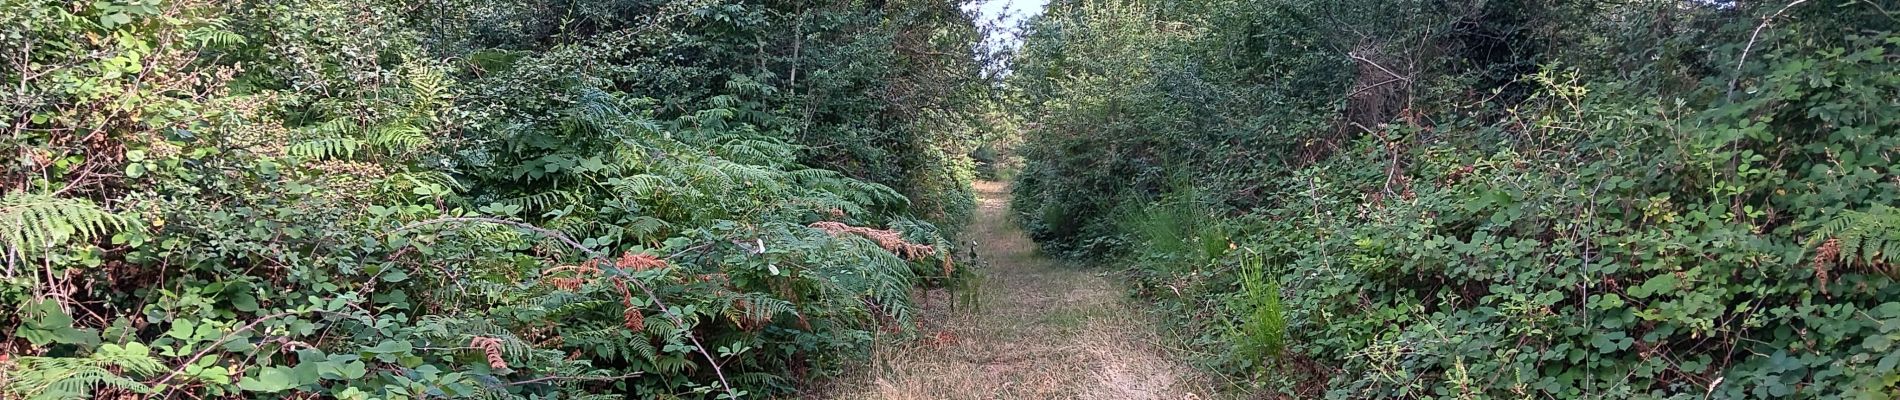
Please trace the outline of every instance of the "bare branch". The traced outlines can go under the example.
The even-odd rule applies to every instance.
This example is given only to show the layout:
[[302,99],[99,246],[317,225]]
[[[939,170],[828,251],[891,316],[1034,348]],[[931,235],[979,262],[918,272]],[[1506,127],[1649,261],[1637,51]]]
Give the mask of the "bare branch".
[[1411,77],[1400,75],[1367,58],[1356,54],[1348,53],[1348,54],[1352,59],[1367,63],[1395,78],[1407,82],[1408,84],[1412,82]]

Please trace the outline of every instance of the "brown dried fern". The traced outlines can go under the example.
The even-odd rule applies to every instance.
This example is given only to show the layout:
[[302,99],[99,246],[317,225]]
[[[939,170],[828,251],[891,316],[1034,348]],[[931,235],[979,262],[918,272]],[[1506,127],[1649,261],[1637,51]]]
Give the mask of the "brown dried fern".
[[882,248],[903,258],[915,261],[936,254],[936,249],[931,246],[914,243],[904,240],[899,232],[892,230],[884,230],[866,227],[855,227],[840,222],[820,221],[809,225],[813,228],[824,231],[833,236],[837,236],[847,233],[857,234],[872,241]]
[[666,261],[650,254],[641,253],[625,252],[615,263],[616,268],[629,269],[636,271],[642,271],[665,268],[669,265]]
[[646,327],[643,313],[639,308],[633,307],[627,307],[623,313],[624,326],[632,332],[637,334],[645,331]]
[[1816,250],[1816,254],[1812,261],[1812,267],[1818,281],[1822,293],[1827,296],[1831,275],[1831,267],[1838,261],[1840,254],[1840,241],[1836,238],[1830,238],[1822,243]]
[[480,350],[484,353],[486,360],[492,369],[507,369],[508,365],[505,361],[502,355],[502,342],[498,339],[478,336],[470,339],[469,346]]

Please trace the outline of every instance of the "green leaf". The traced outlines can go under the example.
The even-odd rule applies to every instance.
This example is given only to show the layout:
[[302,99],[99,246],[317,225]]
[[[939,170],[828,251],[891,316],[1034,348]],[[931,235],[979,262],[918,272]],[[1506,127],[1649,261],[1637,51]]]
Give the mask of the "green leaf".
[[230,300],[234,309],[241,312],[254,312],[259,310],[260,306],[256,297],[249,293],[240,292],[232,294]]
[[175,320],[165,335],[171,337],[183,340],[191,340],[194,336],[196,330],[196,326],[195,322],[188,320]]
[[260,369],[257,377],[245,377],[239,380],[236,386],[246,391],[269,393],[281,392],[300,385],[288,368],[273,366]]
[[601,157],[591,157],[589,158],[581,159],[579,162],[579,167],[584,170],[591,171],[601,170],[606,168],[606,164],[603,163]]
[[1665,293],[1674,290],[1679,280],[1673,273],[1665,273],[1653,277],[1647,280],[1642,284],[1635,287],[1631,287],[1627,292],[1630,296],[1638,298],[1646,298],[1658,293]]
[[414,348],[408,341],[394,340],[386,340],[375,346],[363,349],[364,352],[386,354],[405,353],[410,351]]
[[1602,333],[1593,336],[1591,340],[1591,345],[1597,349],[1599,353],[1606,354],[1616,352],[1629,347],[1634,341],[1623,332],[1617,331]]
[[294,335],[305,336],[313,334],[317,327],[315,324],[309,321],[299,319],[293,321],[285,327],[287,330]]
[[1892,347],[1894,337],[1887,335],[1873,335],[1866,338],[1862,345],[1872,351],[1878,353],[1885,352]]
[[331,355],[329,359],[317,363],[316,370],[321,378],[333,380],[352,380],[362,378],[367,373],[367,366],[363,361],[357,360],[355,355]]

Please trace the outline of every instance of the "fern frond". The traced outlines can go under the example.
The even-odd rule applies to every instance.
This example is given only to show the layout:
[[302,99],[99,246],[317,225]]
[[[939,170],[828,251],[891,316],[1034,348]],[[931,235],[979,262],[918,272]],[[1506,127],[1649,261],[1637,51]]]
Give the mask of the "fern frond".
[[6,247],[26,252],[33,252],[67,244],[74,241],[91,241],[114,229],[123,229],[133,226],[130,219],[110,212],[85,199],[57,198],[49,195],[14,193],[0,197],[0,239]]
[[1882,205],[1877,205],[1866,211],[1844,210],[1833,218],[1818,224],[1810,240],[1809,246],[1829,247],[1820,252],[1826,259],[1816,261],[1857,266],[1889,275],[1900,275],[1900,244],[1900,208]]
[[678,166],[679,171],[696,183],[707,183],[719,188],[730,187],[734,182],[733,177],[727,174],[724,170],[717,166],[705,163],[689,163]]
[[203,46],[237,46],[246,43],[243,36],[230,30],[221,22],[215,22],[194,29],[186,33],[186,38]]
[[650,196],[656,192],[669,188],[677,186],[675,182],[669,178],[661,176],[646,174],[641,174],[624,178],[614,183],[619,183],[621,188],[638,196]]
[[370,139],[370,143],[384,150],[395,154],[408,153],[425,148],[433,143],[432,139],[426,136],[422,130],[412,125],[401,123],[380,126],[375,132],[374,136]]
[[466,191],[466,187],[453,177],[444,172],[432,170],[428,171],[408,171],[391,174],[383,180],[386,184],[403,184],[405,189],[422,187],[430,189],[430,193],[441,193],[449,191]]
[[334,118],[319,124],[305,127],[301,129],[311,136],[316,137],[347,137],[354,136],[362,130],[362,126],[355,120],[351,118]]
[[359,149],[365,144],[354,138],[334,138],[314,139],[290,145],[286,149],[286,153],[292,156],[309,159],[343,159],[354,158]]
[[807,168],[788,172],[789,177],[805,182],[817,183],[835,179],[841,175],[837,172],[831,170]]
[[735,386],[744,387],[765,387],[784,386],[789,383],[787,379],[781,376],[769,373],[753,372],[734,374],[731,379]]
[[405,79],[412,100],[410,106],[413,111],[421,113],[429,113],[440,106],[451,97],[448,87],[450,82],[441,69],[424,65],[412,64],[406,67]]
[[[130,377],[147,376],[159,373],[165,369],[156,358],[151,358],[149,348],[142,344],[132,343],[127,345],[105,344],[95,353],[85,358],[57,357],[23,357],[15,361],[10,380],[0,393],[16,394],[27,399],[75,399],[90,398],[95,390],[104,387],[118,388],[142,394],[151,394],[151,388]],[[124,375],[112,371],[120,370]]]
[[756,166],[720,160],[712,166],[720,171],[719,175],[735,183],[764,188],[771,191],[776,191],[783,188],[779,178],[780,172]]

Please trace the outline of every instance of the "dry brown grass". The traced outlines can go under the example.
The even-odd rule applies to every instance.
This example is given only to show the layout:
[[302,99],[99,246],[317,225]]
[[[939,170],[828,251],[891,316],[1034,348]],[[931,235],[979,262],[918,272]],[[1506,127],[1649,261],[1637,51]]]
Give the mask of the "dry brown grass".
[[923,295],[921,340],[877,346],[872,363],[863,374],[832,389],[835,399],[1206,399],[1207,380],[1173,358],[1156,342],[1160,341],[1149,318],[1123,296],[1123,291],[1108,280],[1082,269],[1064,268],[1036,254],[1034,245],[1008,221],[1006,185],[979,181],[980,211],[969,236],[978,242],[978,254],[989,265],[978,293],[979,307],[971,309],[967,305],[951,312],[951,296],[938,290]]

